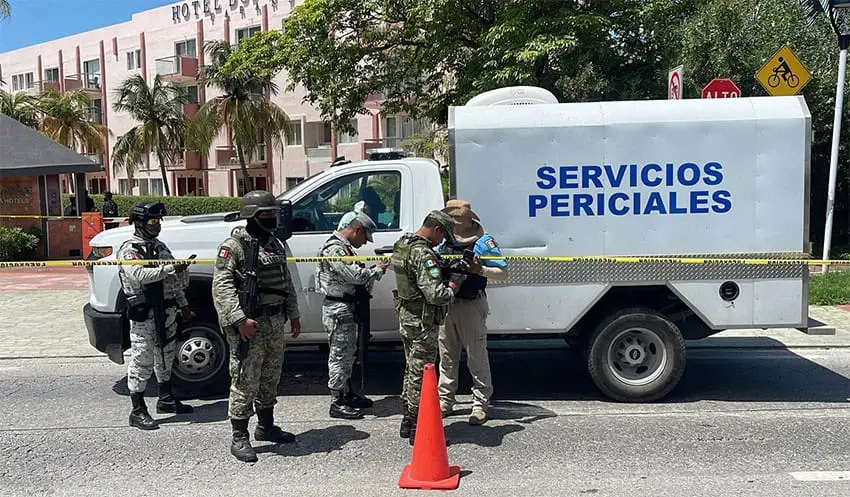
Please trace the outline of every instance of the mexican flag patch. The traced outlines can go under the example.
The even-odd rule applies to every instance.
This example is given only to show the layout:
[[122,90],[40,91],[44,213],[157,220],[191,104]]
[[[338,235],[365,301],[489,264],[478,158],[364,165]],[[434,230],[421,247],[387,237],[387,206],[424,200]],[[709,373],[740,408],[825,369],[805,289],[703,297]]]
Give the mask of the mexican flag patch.
[[126,259],[129,260],[136,260],[137,258],[135,252],[131,251],[128,251],[126,254]]
[[433,259],[429,259],[425,261],[424,266],[427,268],[435,268],[437,265],[436,261]]
[[223,247],[219,250],[218,257],[223,258],[227,258],[229,255],[229,249],[224,247]]
[[485,240],[485,246],[489,249],[493,249],[497,247],[496,243],[492,238]]

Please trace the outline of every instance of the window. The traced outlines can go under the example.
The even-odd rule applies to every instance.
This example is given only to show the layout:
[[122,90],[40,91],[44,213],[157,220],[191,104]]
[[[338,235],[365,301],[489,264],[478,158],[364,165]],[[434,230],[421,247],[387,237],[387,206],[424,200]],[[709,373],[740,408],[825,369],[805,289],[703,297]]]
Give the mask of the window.
[[261,31],[261,26],[253,26],[248,28],[236,29],[236,45],[238,46],[241,40],[249,37]]
[[241,171],[238,170],[233,172],[236,174],[237,196],[242,197],[249,191],[258,190],[267,190],[267,178],[264,176],[257,176],[253,177],[249,176],[249,183],[250,189],[246,191],[244,187]]
[[100,63],[99,59],[92,59],[84,62],[84,87],[91,89],[101,89],[100,67]]
[[199,86],[195,85],[185,87],[185,91],[186,91],[190,99],[190,103],[197,104],[199,101],[198,87]]
[[203,196],[203,179],[200,177],[177,177],[177,194],[181,196]]
[[133,188],[138,188],[138,195],[145,195],[162,196],[164,191],[162,180],[159,178],[143,178],[134,180],[131,188],[127,179],[118,179],[119,189],[119,193],[123,195],[134,195]]
[[58,68],[49,68],[44,70],[44,82],[59,82],[59,72]]
[[28,72],[12,76],[12,91],[20,91],[33,88],[34,86],[34,80],[32,72]]
[[342,216],[353,209],[355,203],[361,200],[365,202],[365,210],[375,222],[379,231],[399,229],[399,202],[401,174],[395,171],[352,174],[338,178],[318,188],[313,192],[293,205],[293,232],[329,232],[336,229]]
[[94,123],[102,124],[102,99],[92,99],[90,104],[89,111],[89,120]]
[[191,40],[182,41],[175,44],[175,55],[179,57],[179,56],[192,57],[197,57],[196,39],[189,39]]
[[127,64],[127,70],[132,70],[141,68],[141,50],[137,48],[137,50],[126,52]]
[[292,188],[303,181],[305,179],[302,177],[287,177],[286,180],[286,190],[288,190]]
[[321,144],[330,144],[332,140],[332,129],[330,123],[323,123],[323,131],[322,140]]
[[303,142],[302,133],[302,122],[300,119],[296,121],[291,121],[290,126],[291,137],[287,139],[287,146],[301,146]]
[[101,194],[106,191],[106,178],[92,178],[87,181],[87,190],[89,194]]
[[384,135],[386,139],[386,146],[392,148],[398,146],[399,141],[397,137],[398,136],[396,126],[397,126],[397,122],[395,117],[387,117],[385,120],[385,130]]
[[337,132],[337,139],[339,144],[345,144],[358,143],[359,138],[359,134],[357,130],[358,126],[357,119],[352,119],[350,122],[351,125],[356,131],[352,134],[344,132]]
[[402,140],[409,138],[421,132],[423,128],[423,122],[406,117],[402,120],[401,127],[401,136]]

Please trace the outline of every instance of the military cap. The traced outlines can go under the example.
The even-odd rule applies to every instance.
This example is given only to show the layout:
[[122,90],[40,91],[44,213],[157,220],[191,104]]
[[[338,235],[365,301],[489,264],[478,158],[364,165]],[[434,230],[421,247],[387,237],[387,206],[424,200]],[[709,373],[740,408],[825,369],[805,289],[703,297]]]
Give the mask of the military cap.
[[430,219],[432,220],[442,227],[446,234],[446,237],[449,242],[454,242],[454,228],[455,222],[453,218],[447,214],[439,210],[433,210],[426,215],[426,220]]
[[377,229],[376,225],[370,216],[362,212],[357,212],[355,216],[352,221],[355,221],[365,229],[368,242],[373,242],[373,234]]

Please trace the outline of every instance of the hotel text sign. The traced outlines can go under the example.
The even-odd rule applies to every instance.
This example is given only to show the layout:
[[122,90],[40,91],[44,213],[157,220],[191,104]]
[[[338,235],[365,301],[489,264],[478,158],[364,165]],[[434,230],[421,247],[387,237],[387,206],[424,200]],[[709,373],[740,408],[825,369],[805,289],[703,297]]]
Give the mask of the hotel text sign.
[[[174,22],[189,21],[192,17],[199,18],[202,16],[213,16],[223,12],[225,16],[229,16],[229,12],[243,9],[252,5],[259,9],[259,0],[191,0],[172,6],[172,17]],[[273,8],[277,8],[277,0],[267,0]]]

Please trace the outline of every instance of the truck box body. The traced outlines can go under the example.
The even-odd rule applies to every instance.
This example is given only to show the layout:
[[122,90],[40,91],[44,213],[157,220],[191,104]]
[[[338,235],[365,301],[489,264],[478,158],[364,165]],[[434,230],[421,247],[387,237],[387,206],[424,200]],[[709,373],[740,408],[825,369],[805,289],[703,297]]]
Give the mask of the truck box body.
[[[685,256],[752,258],[801,257],[808,250],[810,115],[803,97],[763,97],[753,98],[452,107],[449,111],[449,134],[456,196],[469,201],[505,254],[544,256]],[[511,280],[489,291],[492,329],[566,330],[613,285],[666,285],[714,330],[759,327],[804,327],[807,323],[808,268],[803,265],[562,262],[510,261]],[[719,298],[718,285],[731,279],[740,286],[740,295],[730,303]]]

